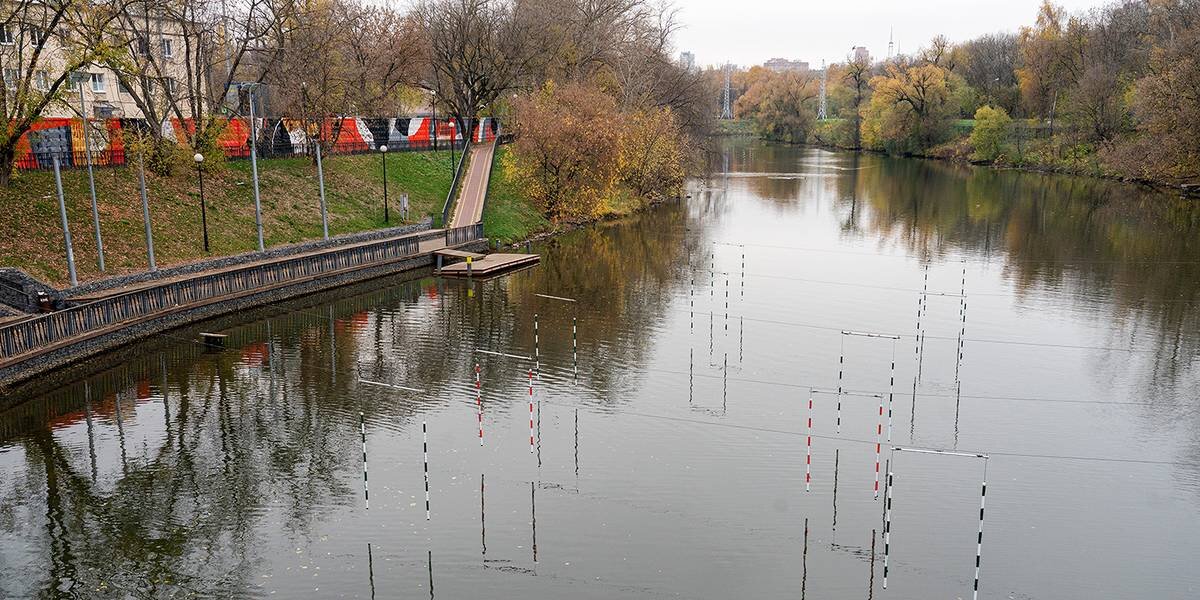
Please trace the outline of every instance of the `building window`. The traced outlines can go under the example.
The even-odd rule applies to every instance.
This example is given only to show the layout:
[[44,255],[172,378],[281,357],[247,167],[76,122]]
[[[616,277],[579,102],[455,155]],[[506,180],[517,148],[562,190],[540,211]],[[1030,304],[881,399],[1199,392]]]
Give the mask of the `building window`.
[[20,77],[18,69],[14,68],[4,68],[3,73],[4,85],[9,89],[15,90],[17,86]]
[[123,82],[118,79],[118,90],[120,94],[130,95],[131,93],[129,89]]
[[91,88],[94,93],[102,93],[106,92],[106,87],[105,78],[103,73],[90,73]]
[[173,58],[173,49],[172,40],[165,38],[161,40],[161,44],[162,54],[164,58]]
[[28,30],[32,43],[36,46],[41,45],[48,39],[48,32],[40,28],[31,26]]
[[166,94],[170,98],[175,98],[178,88],[176,79],[170,77],[164,78],[164,86]]
[[149,44],[148,40],[144,37],[139,36],[134,43],[135,49],[135,53],[142,55],[147,55],[149,52]]
[[0,44],[7,45],[13,45],[15,41],[12,25],[0,26]]
[[44,91],[48,90],[50,86],[49,72],[46,70],[38,70],[35,74],[34,85],[37,90]]

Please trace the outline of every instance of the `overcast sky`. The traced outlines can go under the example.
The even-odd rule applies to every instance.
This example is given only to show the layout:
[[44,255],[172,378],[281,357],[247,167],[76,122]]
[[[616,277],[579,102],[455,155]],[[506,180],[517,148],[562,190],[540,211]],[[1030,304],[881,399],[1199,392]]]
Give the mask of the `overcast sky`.
[[[988,32],[1015,31],[1021,26],[1033,23],[1040,0],[920,0],[908,2],[889,0],[676,0],[682,28],[675,38],[678,51],[690,50],[695,53],[697,66],[714,65],[728,61],[745,66],[759,64],[773,57],[805,60],[817,68],[823,58],[828,61],[842,60],[853,45],[865,45],[873,57],[884,57],[887,52],[889,29],[893,28],[899,52],[912,52],[939,33],[954,41],[962,41]],[[1085,10],[1103,4],[1106,0],[1056,0],[1071,12]]]

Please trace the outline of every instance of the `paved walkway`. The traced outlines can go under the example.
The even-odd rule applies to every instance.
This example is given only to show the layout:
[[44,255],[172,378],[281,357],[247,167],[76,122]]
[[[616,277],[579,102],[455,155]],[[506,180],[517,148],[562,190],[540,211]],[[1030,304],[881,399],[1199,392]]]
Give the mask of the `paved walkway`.
[[472,147],[467,171],[451,222],[451,227],[461,227],[475,224],[482,220],[482,214],[489,181],[494,149],[493,143],[479,144]]

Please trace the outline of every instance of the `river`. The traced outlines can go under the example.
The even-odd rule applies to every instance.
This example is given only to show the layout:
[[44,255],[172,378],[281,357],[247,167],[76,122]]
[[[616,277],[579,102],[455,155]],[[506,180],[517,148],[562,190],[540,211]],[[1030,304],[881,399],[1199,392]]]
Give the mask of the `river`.
[[[1194,598],[1200,595],[1200,319],[1200,204],[1119,183],[729,140],[713,160],[714,176],[692,182],[690,200],[662,205],[634,218],[580,229],[535,247],[544,261],[536,268],[488,281],[439,280],[426,272],[375,281],[198,324],[77,365],[20,392],[28,401],[0,415],[0,598],[69,597],[794,598],[970,598],[975,575],[982,483],[987,480],[979,586],[980,598]],[[207,350],[196,342],[200,330],[229,333],[227,350]],[[887,591],[883,590],[884,524],[889,522]],[[364,499],[363,439],[365,433],[370,507]],[[429,519],[426,515],[425,438],[428,458]]]

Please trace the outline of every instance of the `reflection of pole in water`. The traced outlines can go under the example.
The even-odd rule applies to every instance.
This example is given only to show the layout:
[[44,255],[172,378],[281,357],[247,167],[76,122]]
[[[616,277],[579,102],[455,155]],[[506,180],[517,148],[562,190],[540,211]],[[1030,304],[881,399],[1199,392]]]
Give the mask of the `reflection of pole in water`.
[[689,349],[689,403],[693,402],[694,380],[694,349]]
[[689,271],[689,335],[694,334],[694,300],[695,274],[689,257],[688,269]]
[[577,317],[572,317],[572,346],[573,368],[573,375],[575,382],[577,382],[578,376],[578,365],[577,342]]
[[806,445],[806,471],[805,476],[806,492],[810,492],[811,478],[811,458],[812,436],[813,402],[813,393],[812,388],[809,389]]
[[540,382],[540,343],[539,326],[538,315],[536,312],[533,317],[534,329],[534,347],[535,369]]
[[432,553],[430,549],[427,553],[428,574],[429,580],[429,588],[430,600],[434,600],[434,583],[432,567]]
[[375,597],[375,587],[373,575],[373,557],[371,543],[368,541],[368,569],[370,589],[370,596],[373,600]]
[[840,448],[835,449],[835,465],[833,483],[833,520],[832,527],[835,532],[836,530],[837,516],[837,506],[836,502],[837,496],[838,478],[840,455]]
[[541,451],[541,438],[540,433],[541,417],[541,398],[539,397],[536,403],[536,436],[537,442],[536,446],[537,462],[539,469],[542,465]]
[[807,565],[808,541],[809,533],[808,518],[805,518],[804,531],[802,562],[802,600],[806,595]]
[[330,347],[331,383],[336,383],[337,366],[336,361],[335,330],[333,310],[333,305],[328,305],[328,319],[330,339]]
[[579,429],[578,422],[579,410],[575,408],[574,417],[574,449],[575,471],[576,478],[578,477],[579,471]]
[[160,354],[161,387],[163,396],[164,422],[165,430],[169,437],[170,431],[170,410],[168,398],[168,380],[165,357],[161,352]]
[[484,444],[484,434],[482,414],[481,387],[481,371],[480,366],[477,362],[475,365],[475,379],[477,395],[477,407],[478,429],[479,444],[482,448]]
[[915,437],[915,408],[917,397],[917,377],[914,375],[912,391],[912,402],[910,408],[910,438]]
[[486,563],[486,530],[485,507],[485,477],[481,472],[480,485],[481,526],[481,539],[482,557]]
[[88,436],[89,455],[91,466],[92,481],[95,483],[97,476],[97,460],[94,439],[94,429],[90,406],[90,385],[87,379],[84,381],[85,403],[85,414]]
[[728,363],[728,357],[727,352],[724,356],[722,375],[723,383],[723,411],[728,409],[726,407],[727,397],[727,385]]
[[266,364],[269,370],[268,385],[268,399],[274,402],[275,396],[275,372],[272,349],[272,330],[269,318],[266,322],[267,335],[266,346]]
[[531,481],[531,510],[532,544],[533,562],[538,563],[538,551],[536,531],[536,506],[535,483]]
[[741,363],[743,359],[744,337],[744,316],[739,316],[739,357],[738,362]]
[[875,570],[876,543],[877,531],[876,529],[872,529],[870,557],[869,562],[870,566],[869,587],[868,600],[873,600],[873,593]]
[[427,429],[427,425],[424,420],[422,423],[423,443],[424,482],[425,492],[425,504],[427,521],[430,520],[430,500],[428,458]]
[[741,263],[740,286],[740,294],[739,299],[744,299],[745,283],[745,247],[743,244],[741,247]]
[[360,409],[360,429],[362,448],[363,481],[364,485],[364,508],[369,510],[369,493],[367,463],[367,447],[365,433],[365,418],[364,414]]

